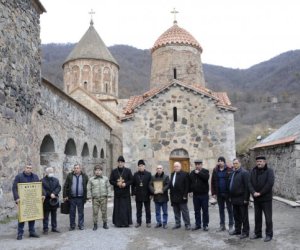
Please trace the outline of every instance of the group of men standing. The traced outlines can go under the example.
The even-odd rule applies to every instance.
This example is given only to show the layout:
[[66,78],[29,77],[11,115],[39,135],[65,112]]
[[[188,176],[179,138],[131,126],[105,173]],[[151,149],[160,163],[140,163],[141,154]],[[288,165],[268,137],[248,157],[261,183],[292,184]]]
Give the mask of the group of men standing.
[[[94,225],[93,230],[97,230],[99,208],[102,212],[103,228],[108,230],[107,217],[107,199],[112,196],[110,184],[114,190],[114,202],[112,222],[116,227],[129,227],[132,223],[131,195],[135,196],[136,206],[136,229],[142,225],[142,211],[144,206],[146,217],[146,227],[151,227],[151,216],[150,203],[152,196],[155,204],[156,228],[168,229],[168,207],[169,195],[175,218],[175,224],[172,229],[177,229],[181,227],[181,216],[186,230],[200,230],[209,231],[209,171],[203,167],[202,160],[195,160],[195,169],[189,173],[182,171],[180,162],[174,162],[174,172],[169,176],[163,172],[163,166],[157,165],[156,172],[153,176],[146,170],[144,160],[138,160],[138,170],[133,176],[130,169],[125,167],[125,158],[121,155],[118,159],[118,167],[112,170],[110,178],[103,175],[101,165],[94,166],[94,176],[90,178],[83,172],[79,164],[75,164],[73,171],[67,177],[63,189],[63,199],[70,204],[70,231],[75,230],[76,226],[76,208],[78,212],[78,226],[79,230],[84,230],[84,205],[87,200],[91,200],[93,204],[93,219]],[[268,167],[264,156],[258,156],[256,160],[256,165],[250,173],[241,167],[239,159],[233,159],[233,168],[226,165],[225,157],[219,157],[217,165],[212,172],[211,183],[211,194],[217,201],[219,209],[220,225],[219,231],[225,231],[225,206],[228,213],[229,235],[240,235],[241,239],[249,237],[250,226],[249,228],[248,209],[250,193],[253,197],[255,210],[255,227],[254,234],[250,239],[257,239],[262,237],[262,213],[264,213],[266,222],[266,242],[271,240],[273,236],[272,213],[272,189],[274,182],[274,174],[272,169]],[[51,213],[51,222],[52,232],[57,232],[56,212],[58,205],[58,197],[61,187],[57,178],[53,177],[53,168],[46,168],[46,175],[42,180],[43,185],[44,211],[43,232],[48,235],[48,218]],[[28,163],[23,172],[16,176],[13,186],[14,201],[19,202],[17,184],[19,183],[39,181],[38,177],[32,173],[32,166]],[[188,205],[188,196],[193,198],[195,217],[195,227],[191,227]],[[34,231],[34,220],[29,223],[30,237],[39,237]],[[22,239],[24,223],[18,222],[18,240]]]

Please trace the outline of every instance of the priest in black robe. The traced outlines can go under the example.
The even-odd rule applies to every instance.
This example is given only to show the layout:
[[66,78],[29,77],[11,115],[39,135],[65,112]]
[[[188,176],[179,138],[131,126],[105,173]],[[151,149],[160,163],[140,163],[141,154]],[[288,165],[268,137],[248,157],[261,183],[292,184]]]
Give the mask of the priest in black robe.
[[113,224],[117,227],[129,227],[132,223],[132,210],[131,206],[130,187],[132,183],[133,179],[132,173],[130,169],[124,166],[125,160],[123,156],[118,157],[118,167],[112,170],[110,177],[110,182],[112,186],[113,184],[114,190],[114,201],[113,216],[112,220]]

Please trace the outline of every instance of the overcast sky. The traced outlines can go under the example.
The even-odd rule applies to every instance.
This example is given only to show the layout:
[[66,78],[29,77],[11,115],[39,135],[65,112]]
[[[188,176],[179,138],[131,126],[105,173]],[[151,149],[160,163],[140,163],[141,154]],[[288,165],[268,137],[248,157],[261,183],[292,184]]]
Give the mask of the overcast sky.
[[300,0],[146,0],[40,0],[48,12],[41,15],[41,35],[42,43],[77,43],[89,27],[90,17],[89,12],[92,8],[96,13],[93,17],[95,28],[107,46],[122,44],[130,45],[140,49],[150,49],[158,37],[166,30],[172,26],[174,17],[170,12],[175,7],[179,12],[176,17],[179,26],[187,30],[196,38],[203,48],[202,61],[211,64],[235,68],[247,68],[253,65],[271,58],[281,53],[291,50],[300,49]]

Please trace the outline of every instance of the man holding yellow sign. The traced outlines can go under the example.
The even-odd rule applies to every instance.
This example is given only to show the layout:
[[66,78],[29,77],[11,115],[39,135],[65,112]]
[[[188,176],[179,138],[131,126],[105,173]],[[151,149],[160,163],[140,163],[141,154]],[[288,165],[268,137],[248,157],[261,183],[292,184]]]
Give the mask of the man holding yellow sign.
[[42,190],[42,185],[37,175],[32,172],[32,166],[29,162],[25,167],[23,172],[17,175],[15,178],[12,189],[15,202],[18,206],[19,217],[18,220],[18,233],[17,240],[22,240],[23,235],[24,231],[24,227],[25,221],[28,221],[29,229],[29,237],[39,238],[39,235],[35,231],[35,219],[43,219],[43,200],[44,198]]

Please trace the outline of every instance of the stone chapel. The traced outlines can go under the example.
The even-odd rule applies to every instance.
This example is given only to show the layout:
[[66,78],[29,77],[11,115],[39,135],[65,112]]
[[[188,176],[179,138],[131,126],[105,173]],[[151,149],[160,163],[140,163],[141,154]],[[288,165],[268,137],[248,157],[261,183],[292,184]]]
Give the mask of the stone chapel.
[[154,171],[157,164],[163,164],[167,173],[172,172],[172,166],[175,161],[181,161],[184,171],[189,171],[194,159],[203,159],[205,166],[211,169],[215,166],[217,157],[223,154],[229,161],[235,157],[234,108],[225,92],[215,92],[206,88],[201,59],[202,48],[198,41],[188,32],[179,26],[177,21],[157,39],[151,50],[152,60],[150,90],[141,95],[131,97],[127,100],[118,99],[118,75],[119,65],[110,53],[94,27],[92,20],[89,28],[63,64],[65,92],[86,107],[96,113],[113,128],[114,143],[118,143],[120,149],[117,153],[113,154],[112,161],[117,160],[117,154],[123,154],[126,160],[126,165],[135,170],[138,159],[145,159],[149,171]]

